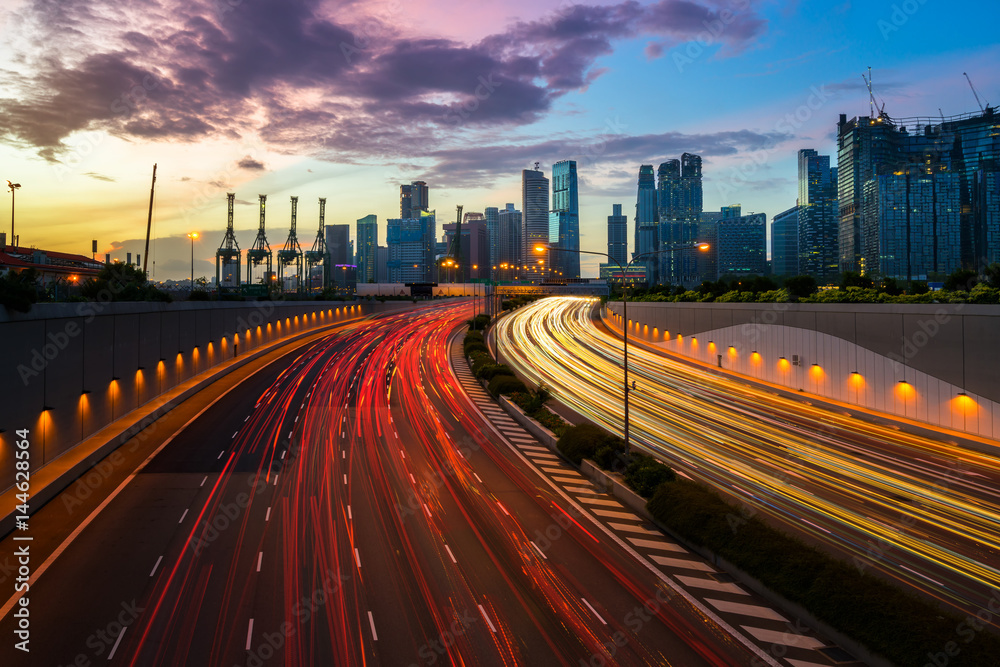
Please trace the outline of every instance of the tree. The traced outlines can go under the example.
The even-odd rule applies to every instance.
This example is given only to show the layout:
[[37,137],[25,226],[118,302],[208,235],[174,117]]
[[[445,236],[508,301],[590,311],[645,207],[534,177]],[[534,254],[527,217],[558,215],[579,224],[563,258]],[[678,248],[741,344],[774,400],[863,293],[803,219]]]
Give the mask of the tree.
[[988,265],[983,271],[983,276],[984,280],[989,287],[1000,288],[1000,263],[995,262]]
[[848,287],[858,287],[864,289],[872,289],[875,285],[874,281],[868,276],[856,272],[846,271],[841,276],[840,288],[844,289]]
[[916,295],[929,293],[929,286],[927,281],[912,281],[910,287],[910,293]]
[[969,291],[978,284],[979,280],[977,272],[969,269],[957,269],[946,277],[944,284],[944,289],[950,291]]
[[805,298],[817,291],[817,284],[814,277],[807,275],[800,275],[784,279],[784,287],[788,292],[790,297]]
[[18,272],[10,271],[4,275],[0,276],[0,304],[12,310],[23,312],[28,312],[32,304],[38,301],[38,272],[33,268]]
[[96,278],[88,280],[81,288],[81,295],[90,300],[113,301],[171,301],[170,295],[149,284],[143,271],[139,268],[119,261],[105,266],[101,269]]
[[901,291],[896,280],[890,277],[886,277],[881,280],[879,284],[879,291],[894,296],[901,294]]

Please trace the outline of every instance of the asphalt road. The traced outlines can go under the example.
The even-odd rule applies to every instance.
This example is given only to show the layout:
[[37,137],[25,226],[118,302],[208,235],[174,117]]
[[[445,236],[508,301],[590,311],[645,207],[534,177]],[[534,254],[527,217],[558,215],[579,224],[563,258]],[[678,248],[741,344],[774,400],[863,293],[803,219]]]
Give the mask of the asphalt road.
[[[85,527],[31,588],[32,651],[28,657],[13,649],[13,640],[0,642],[0,665],[204,665],[617,664],[750,665],[754,655],[663,586],[659,579],[607,538],[573,519],[572,509],[500,443],[449,373],[447,347],[455,328],[470,314],[467,303],[384,315],[347,326],[257,364],[169,414],[140,447],[123,446],[126,457],[84,499],[74,486],[31,518],[38,538],[36,558],[43,558],[130,473],[151,448],[188,423]],[[12,638],[16,621],[10,613],[0,620],[0,636]],[[559,535],[539,549],[536,536],[554,533]]]

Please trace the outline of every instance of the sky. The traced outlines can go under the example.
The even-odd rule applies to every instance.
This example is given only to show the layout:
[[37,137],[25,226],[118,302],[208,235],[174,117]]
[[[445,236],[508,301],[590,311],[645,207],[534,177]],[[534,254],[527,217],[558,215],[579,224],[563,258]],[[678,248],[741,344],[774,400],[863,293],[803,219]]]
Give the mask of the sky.
[[[399,216],[399,184],[424,179],[440,223],[453,220],[458,203],[468,212],[520,201],[520,172],[537,161],[547,174],[559,159],[578,160],[582,250],[606,251],[606,220],[616,202],[634,217],[638,167],[693,153],[703,156],[705,211],[733,204],[772,216],[796,205],[797,150],[811,147],[836,159],[836,120],[869,114],[870,100],[862,75],[871,66],[876,103],[894,118],[935,117],[979,110],[963,72],[970,76],[984,103],[1000,104],[1000,46],[995,36],[1000,7],[994,0],[817,1],[671,0],[577,4],[571,1],[283,0],[0,0],[0,181],[16,181],[15,222],[21,245],[89,255],[93,238],[100,254],[142,253],[153,163],[158,164],[150,258],[153,280],[182,279],[190,273],[193,231],[195,275],[214,276],[214,255],[226,227],[226,192],[236,192],[235,225],[241,248],[251,245],[258,223],[258,194],[267,194],[267,240],[278,250],[288,235],[291,196],[298,196],[298,239],[306,250],[317,236],[319,196],[327,198],[326,224],[349,223],[374,212],[385,244],[385,220]],[[10,193],[4,190],[0,229],[11,233]],[[583,275],[596,276],[598,259],[584,256]]]

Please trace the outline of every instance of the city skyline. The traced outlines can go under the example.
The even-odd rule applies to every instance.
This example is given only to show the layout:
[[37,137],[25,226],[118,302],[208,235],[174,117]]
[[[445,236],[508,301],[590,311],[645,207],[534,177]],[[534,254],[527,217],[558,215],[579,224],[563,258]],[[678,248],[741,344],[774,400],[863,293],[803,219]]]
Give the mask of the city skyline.
[[[318,195],[339,203],[327,213],[328,224],[350,224],[372,212],[383,221],[397,217],[399,184],[423,179],[435,193],[434,209],[447,212],[459,203],[476,212],[519,199],[518,172],[537,160],[546,174],[559,159],[579,161],[581,248],[603,249],[607,216],[615,202],[632,209],[636,168],[686,151],[704,156],[706,212],[731,204],[772,216],[795,204],[797,151],[804,147],[835,156],[837,116],[867,115],[870,101],[860,74],[873,65],[877,100],[891,116],[936,116],[975,111],[977,104],[961,72],[968,72],[985,102],[999,99],[1000,76],[988,66],[1000,52],[988,30],[996,7],[979,2],[984,20],[968,26],[951,8],[920,4],[912,14],[834,3],[809,6],[734,7],[728,24],[713,4],[678,3],[581,5],[516,3],[502,8],[381,4],[340,8],[327,4],[284,6],[248,4],[178,8],[170,22],[139,8],[116,9],[112,14],[68,4],[55,14],[40,4],[25,1],[0,14],[7,70],[0,105],[8,120],[0,147],[1,177],[18,182],[17,217],[22,244],[89,255],[91,238],[98,239],[98,256],[141,252],[152,163],[159,163],[153,245],[157,280],[187,276],[190,231],[202,234],[195,245],[196,275],[214,275],[214,254],[225,233],[226,191],[237,192],[235,227],[241,247],[249,246],[256,230],[256,194],[269,193],[278,208],[268,225],[272,243],[286,235],[289,195],[301,196],[300,225],[313,228]],[[271,62],[262,68],[249,46],[266,39],[273,49]],[[597,258],[582,258],[583,275],[596,275]],[[211,49],[184,52],[187,38]],[[9,204],[5,204],[0,229],[10,231]],[[512,37],[527,46],[507,51]]]

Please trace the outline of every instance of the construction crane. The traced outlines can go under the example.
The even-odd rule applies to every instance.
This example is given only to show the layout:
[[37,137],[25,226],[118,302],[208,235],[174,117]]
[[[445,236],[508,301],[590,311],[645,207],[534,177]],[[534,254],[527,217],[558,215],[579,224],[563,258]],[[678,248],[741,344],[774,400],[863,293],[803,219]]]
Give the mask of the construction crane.
[[330,276],[330,266],[331,260],[325,238],[325,210],[326,198],[319,198],[319,229],[311,249],[305,252],[306,276],[307,274],[310,287],[312,283],[312,273],[315,266],[322,266],[322,275],[319,287],[320,291],[329,285]]
[[985,108],[984,107],[972,82],[971,79],[967,73],[963,72],[973,93],[981,112],[985,114],[986,110],[990,108],[988,102]]
[[272,252],[266,237],[265,228],[265,215],[266,195],[259,194],[260,216],[258,233],[252,246],[247,252],[247,277],[248,283],[253,283],[253,268],[266,263],[265,273],[261,281],[268,292],[274,279],[272,268]]
[[[299,292],[302,288],[302,264],[303,254],[296,235],[297,206],[298,196],[291,196],[291,217],[289,234],[282,249],[278,251],[279,282],[281,290],[286,291]],[[287,290],[285,286],[285,267],[295,264],[294,283],[293,289]]]
[[869,65],[868,70],[868,74],[867,78],[863,72],[862,77],[866,84],[870,100],[870,117],[875,118],[875,109],[877,108],[879,112],[877,118],[882,119],[885,117],[884,109],[885,105],[884,100],[880,108],[875,101],[875,96],[873,91],[871,67]]
[[235,193],[227,193],[227,228],[224,239],[216,253],[216,287],[220,295],[225,291],[239,291],[241,282],[241,252],[234,233],[234,205]]

